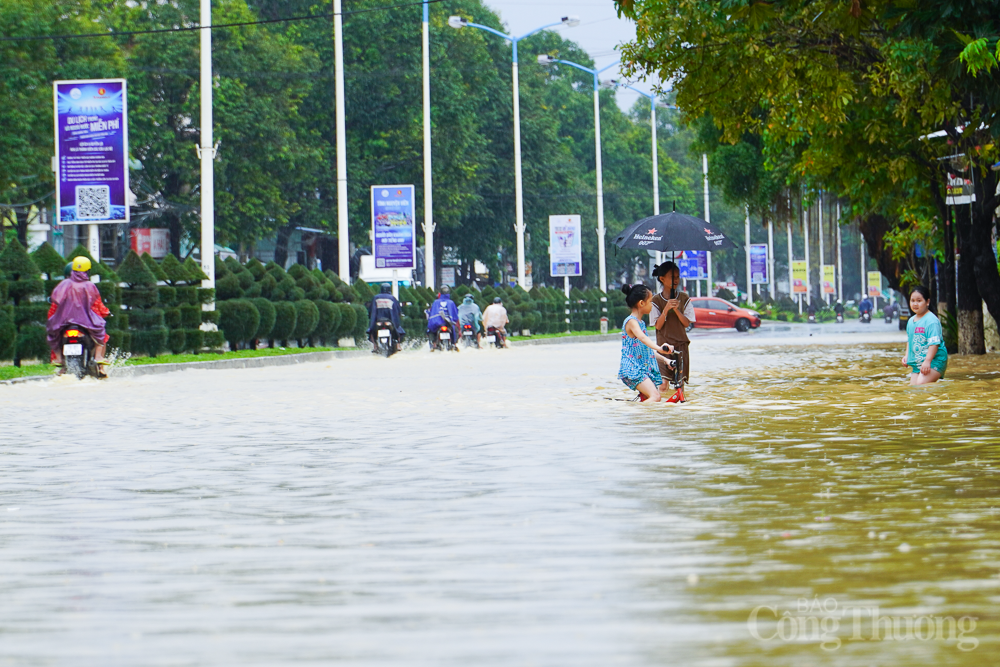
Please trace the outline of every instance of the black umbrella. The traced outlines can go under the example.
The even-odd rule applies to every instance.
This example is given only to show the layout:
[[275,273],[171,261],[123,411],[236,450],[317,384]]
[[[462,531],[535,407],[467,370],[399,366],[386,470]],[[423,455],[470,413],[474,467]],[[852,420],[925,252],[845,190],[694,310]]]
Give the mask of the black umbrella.
[[632,224],[614,239],[614,243],[620,248],[631,248],[663,252],[690,251],[716,251],[737,246],[716,228],[703,219],[673,211],[669,213],[648,217]]

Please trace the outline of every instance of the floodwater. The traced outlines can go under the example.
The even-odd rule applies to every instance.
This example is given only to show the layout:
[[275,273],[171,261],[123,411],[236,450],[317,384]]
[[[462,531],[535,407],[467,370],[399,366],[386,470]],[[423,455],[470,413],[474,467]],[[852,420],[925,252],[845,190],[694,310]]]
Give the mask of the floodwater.
[[0,665],[286,665],[291,664],[509,666],[987,665],[1000,663],[1000,498],[1000,359],[952,359],[945,382],[923,389],[905,385],[900,334],[810,335],[797,331],[701,336],[692,345],[693,384],[686,405],[643,405],[607,399],[633,396],[616,379],[619,343],[564,344],[431,355],[425,352],[264,369],[211,371],[0,387],[0,601]]

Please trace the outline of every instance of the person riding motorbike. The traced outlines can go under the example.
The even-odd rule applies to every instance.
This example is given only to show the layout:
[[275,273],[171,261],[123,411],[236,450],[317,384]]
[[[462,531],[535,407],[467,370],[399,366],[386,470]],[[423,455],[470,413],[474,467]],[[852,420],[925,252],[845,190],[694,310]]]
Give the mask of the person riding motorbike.
[[483,326],[487,330],[492,326],[501,337],[504,347],[509,347],[506,335],[505,325],[509,322],[506,310],[502,304],[502,299],[499,297],[495,297],[492,304],[486,308],[483,314]]
[[837,320],[837,322],[842,323],[844,318],[844,308],[843,304],[838,300],[834,306],[835,313]]
[[55,365],[64,366],[62,350],[62,329],[70,323],[87,331],[94,342],[94,359],[99,367],[107,364],[104,355],[109,337],[106,331],[106,317],[111,313],[103,302],[96,285],[89,280],[88,271],[93,267],[88,257],[80,256],[72,260],[70,277],[59,282],[54,289],[50,298],[50,306],[47,323],[47,341],[52,351]]
[[873,309],[873,302],[866,295],[859,304],[859,314],[867,313],[871,313]]
[[391,322],[396,332],[399,344],[405,339],[405,331],[401,324],[401,307],[399,301],[391,294],[391,284],[382,282],[380,289],[380,293],[374,296],[369,307],[370,317],[369,327],[366,332],[374,346],[373,353],[378,353],[377,329],[376,323],[387,321]]
[[[430,347],[434,350],[434,333],[442,326],[447,326],[451,334],[451,339],[453,343],[457,342],[456,322],[458,322],[458,312],[456,304],[450,299],[450,289],[449,285],[442,285],[438,299],[433,302],[428,310],[428,322],[427,331]],[[458,350],[457,344],[453,349]]]
[[463,327],[468,324],[472,325],[477,347],[481,347],[480,343],[482,330],[480,323],[482,314],[478,306],[470,293],[464,296],[462,305],[458,306],[458,321]]

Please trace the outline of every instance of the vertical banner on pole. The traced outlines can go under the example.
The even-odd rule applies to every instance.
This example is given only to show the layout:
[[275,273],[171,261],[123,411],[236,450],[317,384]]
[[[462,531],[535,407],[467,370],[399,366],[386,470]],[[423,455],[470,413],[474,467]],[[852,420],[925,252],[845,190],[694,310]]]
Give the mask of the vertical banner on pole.
[[581,215],[551,215],[549,219],[549,238],[550,276],[554,277],[565,276],[582,276]]
[[808,266],[806,261],[799,260],[791,261],[792,267],[792,284],[791,288],[793,294],[805,294],[808,292],[807,283],[807,276]]
[[822,291],[824,295],[837,294],[836,281],[836,265],[824,265],[821,267],[822,271]]
[[768,244],[750,244],[750,262],[751,284],[769,284],[768,265]]
[[414,196],[414,185],[384,185],[371,187],[373,242],[373,254],[376,269],[415,269]]
[[867,281],[868,285],[867,290],[867,295],[874,298],[882,296],[882,286],[881,288],[882,274],[878,271],[869,271],[867,275]]
[[127,108],[126,79],[58,81],[53,84],[55,130],[56,200],[55,223],[61,225],[129,222],[130,218],[129,205]]

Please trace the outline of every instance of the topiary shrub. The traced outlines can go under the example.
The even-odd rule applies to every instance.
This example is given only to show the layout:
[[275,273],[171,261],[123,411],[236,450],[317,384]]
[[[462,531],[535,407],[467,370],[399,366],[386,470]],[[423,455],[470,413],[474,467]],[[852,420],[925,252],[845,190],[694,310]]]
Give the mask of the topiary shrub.
[[225,339],[222,331],[207,331],[203,333],[203,343],[205,348],[214,351],[219,351],[222,349]]
[[270,340],[286,341],[291,337],[295,330],[297,313],[295,306],[291,303],[286,301],[274,302],[275,312],[275,321],[270,336]]
[[183,265],[188,275],[188,279],[187,281],[189,285],[200,285],[202,280],[207,280],[208,278],[197,262],[190,256],[184,261]]
[[296,263],[290,266],[287,270],[288,275],[290,275],[293,279],[298,280],[310,273],[307,268],[300,264]]
[[6,291],[14,303],[14,322],[17,333],[13,355],[14,365],[19,367],[21,358],[40,358],[48,361],[48,353],[39,356],[37,346],[37,327],[44,324],[46,320],[44,312],[39,320],[37,308],[32,310],[31,297],[43,293],[44,285],[37,267],[24,248],[16,239],[12,239],[0,255],[0,279],[5,285]]
[[116,350],[127,351],[132,349],[131,344],[131,333],[123,329],[108,331],[109,339],[107,345],[107,350]]
[[199,303],[204,304],[213,303],[216,299],[216,290],[213,288],[197,288],[197,298]]
[[57,281],[63,278],[63,273],[66,261],[53,247],[44,241],[31,255],[33,261],[40,272],[46,274],[50,280]]
[[369,319],[369,314],[366,308],[359,304],[351,304],[351,308],[354,310],[356,319],[352,333],[355,340],[355,345],[360,345],[367,339],[367,335],[366,331],[368,327]]
[[219,314],[218,310],[202,310],[200,314],[202,324],[203,323],[207,323],[218,324],[219,318]]
[[258,310],[260,315],[260,319],[257,331],[254,337],[256,339],[269,339],[276,320],[276,308],[270,301],[264,298],[259,297],[252,300],[253,303]]
[[185,329],[185,343],[188,350],[196,354],[198,354],[204,346],[204,332],[199,329]]
[[190,304],[199,304],[197,290],[197,288],[193,286],[179,286],[175,288],[176,292],[176,297],[177,303],[181,305]]
[[312,334],[319,322],[319,312],[317,306],[311,301],[303,299],[294,302],[296,313],[296,326],[292,337],[299,341],[299,345],[302,346],[305,339]]
[[365,281],[359,280],[353,284],[353,289],[358,298],[357,297],[357,302],[366,304],[370,303],[374,295],[374,293]]
[[237,277],[232,273],[227,273],[225,276],[217,280],[215,289],[217,300],[222,301],[240,299],[243,295],[243,290]]
[[161,286],[158,286],[157,289],[159,304],[165,307],[175,306],[177,302],[177,295],[176,288],[165,285]]
[[319,315],[318,323],[311,336],[320,343],[328,343],[332,340],[336,346],[335,339],[340,320],[340,310],[335,304],[328,301],[319,300],[314,302],[317,307]]
[[143,253],[140,258],[155,277],[157,281],[167,282],[167,276],[158,262],[148,253]]
[[231,273],[237,278],[241,289],[245,291],[251,287],[255,282],[253,274],[252,274],[241,266],[236,265],[239,267]]
[[[260,283],[252,283],[248,288],[244,290],[244,298],[251,299],[255,299],[262,296],[262,289]],[[244,276],[246,273],[244,271]]]
[[256,284],[260,287],[262,297],[270,299],[272,296],[278,284],[278,282],[272,274],[268,273]]
[[187,350],[188,348],[186,340],[186,332],[181,329],[171,329],[168,336],[168,347],[173,354],[180,354]]
[[130,250],[125,256],[121,264],[118,268],[118,275],[123,282],[127,283],[130,288],[145,287],[152,287],[156,285],[156,277],[149,269],[140,257],[136,254],[134,250]]
[[336,332],[336,337],[339,341],[340,338],[345,338],[353,335],[354,330],[357,318],[357,313],[352,306],[352,304],[346,303],[338,303],[336,305],[340,314],[339,323]]
[[292,287],[286,294],[286,299],[290,301],[297,301],[305,299],[305,291],[298,287]]
[[162,352],[166,349],[168,335],[168,331],[164,326],[151,329],[143,330],[134,330],[131,332],[132,338],[132,344],[131,348],[133,351],[153,357]]
[[180,308],[169,308],[164,310],[164,322],[167,327],[172,330],[182,327]]
[[251,258],[245,265],[245,269],[251,273],[255,281],[259,281],[263,279],[266,273],[265,267],[257,258]]
[[243,299],[235,299],[226,301],[221,301],[216,305],[219,313],[219,327],[222,331],[225,338],[230,344],[232,350],[238,349],[240,343],[244,343],[254,338],[260,323],[260,313],[251,301]]
[[198,328],[202,322],[202,310],[200,305],[185,304],[178,307],[178,311],[180,319],[178,326],[187,329],[191,329]]
[[129,312],[129,320],[132,327],[136,329],[144,329],[165,326],[165,319],[164,310],[157,308],[148,308],[144,309],[136,309]]
[[163,274],[168,285],[175,287],[188,282],[191,278],[190,274],[185,265],[180,262],[177,257],[172,254],[168,254],[160,263],[160,267]]
[[12,316],[6,307],[0,307],[0,359],[6,360],[13,358],[17,333],[16,327]]

